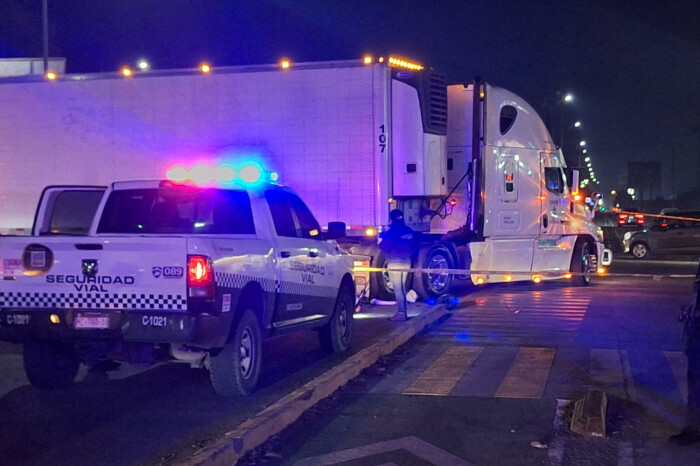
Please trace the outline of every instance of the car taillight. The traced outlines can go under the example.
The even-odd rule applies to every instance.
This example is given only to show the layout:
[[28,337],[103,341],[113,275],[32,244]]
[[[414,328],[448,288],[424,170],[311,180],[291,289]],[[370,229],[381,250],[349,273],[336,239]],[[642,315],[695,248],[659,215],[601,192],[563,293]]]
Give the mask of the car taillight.
[[627,222],[627,220],[628,214],[618,214],[618,224],[623,225]]
[[212,262],[209,257],[196,255],[192,255],[188,257],[188,273],[187,277],[188,291],[188,297],[202,299],[213,299],[215,296],[215,286]]
[[635,217],[637,224],[642,225],[644,222],[644,215],[642,214],[635,214]]

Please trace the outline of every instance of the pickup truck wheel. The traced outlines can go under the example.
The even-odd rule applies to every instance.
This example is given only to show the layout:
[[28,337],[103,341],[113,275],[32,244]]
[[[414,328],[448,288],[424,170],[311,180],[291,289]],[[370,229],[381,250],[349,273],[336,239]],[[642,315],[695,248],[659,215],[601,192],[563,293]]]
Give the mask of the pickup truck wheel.
[[61,389],[69,387],[74,381],[80,366],[80,361],[76,356],[72,347],[62,344],[38,340],[25,342],[23,352],[23,360],[25,372],[31,384],[41,389]]
[[329,322],[319,329],[319,339],[322,347],[326,352],[333,353],[345,352],[349,347],[352,335],[353,324],[354,302],[353,293],[347,288],[342,288],[338,295],[333,313]]
[[252,310],[246,310],[236,324],[233,336],[230,340],[218,354],[210,356],[209,367],[211,382],[217,393],[228,396],[239,395],[249,395],[255,390],[261,371],[262,347],[262,335],[259,322]]
[[590,284],[591,278],[590,264],[589,259],[590,251],[590,247],[588,242],[584,240],[578,240],[575,245],[571,263],[570,271],[574,274],[572,277],[572,283],[577,286],[586,286]]

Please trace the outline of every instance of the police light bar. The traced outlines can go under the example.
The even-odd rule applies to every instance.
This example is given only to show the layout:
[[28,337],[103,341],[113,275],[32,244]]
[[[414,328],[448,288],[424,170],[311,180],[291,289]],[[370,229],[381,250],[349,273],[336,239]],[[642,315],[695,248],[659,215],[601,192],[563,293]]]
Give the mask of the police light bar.
[[189,168],[182,165],[176,165],[172,166],[166,170],[166,178],[170,181],[178,183],[193,184],[197,186],[224,185],[229,185],[240,184],[249,186],[264,183],[276,183],[279,177],[277,172],[265,171],[259,164],[252,162],[247,162],[238,164],[224,163],[215,166],[204,163],[194,165]]

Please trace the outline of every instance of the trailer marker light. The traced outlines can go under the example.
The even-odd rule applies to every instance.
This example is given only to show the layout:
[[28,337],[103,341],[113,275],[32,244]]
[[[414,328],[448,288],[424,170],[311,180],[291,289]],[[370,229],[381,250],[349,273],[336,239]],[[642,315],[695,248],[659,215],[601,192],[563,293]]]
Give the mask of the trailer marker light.
[[366,65],[372,64],[373,61],[372,56],[368,55],[363,58],[363,63]]
[[513,279],[512,275],[508,274],[504,275],[504,281],[507,282],[511,282]]
[[131,77],[133,73],[133,71],[128,67],[122,67],[121,70],[121,74],[125,77]]
[[535,283],[540,283],[542,281],[542,277],[539,275],[536,274],[532,276],[532,281]]
[[200,65],[200,70],[201,72],[206,74],[211,72],[211,68],[209,64],[204,63]]
[[449,204],[454,207],[455,206],[456,206],[458,202],[457,201],[456,199],[450,199]]
[[389,57],[389,64],[395,66],[411,70],[415,70],[419,71],[424,69],[424,67],[416,63],[409,62],[409,61],[401,59],[394,57]]
[[564,278],[568,279],[572,278],[572,273],[568,272],[564,274]]
[[369,227],[365,229],[365,236],[371,237],[376,236],[377,233],[375,229],[371,227]]
[[50,317],[50,322],[53,324],[59,324],[60,322],[60,316],[57,314],[51,314]]
[[476,281],[477,285],[480,285],[484,283],[485,281],[483,277],[477,277]]
[[290,61],[285,59],[286,60],[282,60],[280,63],[281,68],[285,69],[289,69],[291,65]]
[[597,274],[600,275],[604,275],[606,273],[606,269],[603,267],[599,267],[597,270]]
[[47,79],[51,81],[55,80],[57,77],[56,73],[52,71],[48,71],[45,75],[46,79]]

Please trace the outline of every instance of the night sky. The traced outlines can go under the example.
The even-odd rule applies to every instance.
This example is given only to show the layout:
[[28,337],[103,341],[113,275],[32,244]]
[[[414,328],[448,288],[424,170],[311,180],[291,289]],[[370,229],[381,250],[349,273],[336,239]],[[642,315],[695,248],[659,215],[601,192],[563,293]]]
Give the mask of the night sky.
[[[356,59],[366,53],[403,55],[447,74],[450,83],[469,82],[477,75],[487,82],[508,88],[527,99],[552,125],[553,136],[558,142],[560,106],[542,104],[555,101],[557,91],[573,92],[576,101],[564,107],[564,151],[569,156],[580,153],[577,142],[584,138],[603,192],[627,187],[627,161],[660,161],[663,165],[664,196],[671,196],[675,179],[676,193],[700,188],[700,7],[694,1],[628,0],[605,1],[545,0],[432,1],[394,0],[357,1],[313,0],[301,1],[261,0],[49,0],[50,55],[66,57],[70,73],[112,71],[145,56],[156,69],[194,66],[206,59],[216,66],[273,63],[284,57],[297,61]],[[41,0],[2,0],[0,7],[0,58],[42,56]],[[583,123],[582,131],[567,129],[576,119]]]

